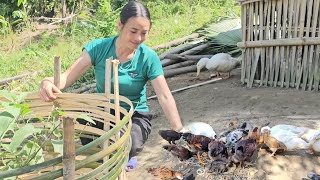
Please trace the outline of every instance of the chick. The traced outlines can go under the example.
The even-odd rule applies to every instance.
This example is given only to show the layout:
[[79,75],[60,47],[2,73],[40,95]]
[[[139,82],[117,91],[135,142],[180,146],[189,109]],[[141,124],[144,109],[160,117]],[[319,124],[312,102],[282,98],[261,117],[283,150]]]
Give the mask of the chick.
[[240,163],[242,166],[245,162],[246,163],[248,164],[251,160],[251,158],[256,150],[257,150],[257,140],[259,135],[258,132],[258,127],[255,127],[245,140],[243,139],[237,142],[235,146],[235,151],[231,158],[232,163],[236,163],[236,164]]
[[162,167],[154,168],[148,168],[147,171],[149,173],[156,177],[157,177],[163,180],[167,180],[170,179],[168,180],[176,179],[176,178],[181,180],[183,179],[183,175],[180,173],[166,167],[160,166]]
[[213,140],[209,143],[208,148],[208,154],[210,159],[214,161],[216,160],[220,160],[226,162],[228,157],[228,153],[227,148],[223,143],[217,140]]
[[158,132],[161,137],[166,140],[171,144],[175,144],[175,141],[180,139],[182,135],[182,133],[177,132],[173,130],[159,130],[159,132]]
[[275,138],[271,136],[270,135],[270,130],[266,129],[263,132],[263,137],[264,145],[265,143],[272,152],[273,153],[269,156],[274,156],[275,154],[278,150],[282,150],[283,151],[287,149],[285,145],[281,142],[279,141]]
[[171,144],[169,145],[165,145],[162,147],[173,154],[173,156],[178,157],[180,161],[183,161],[188,159],[192,157],[195,153],[194,153],[190,151],[186,148],[182,146]]
[[246,163],[249,164],[250,160],[251,162],[251,157],[252,157],[257,148],[257,145],[255,140],[253,139],[243,139],[245,140],[240,140],[240,141],[236,143],[235,149],[235,153],[232,155],[231,159],[232,163],[238,164],[242,165]]

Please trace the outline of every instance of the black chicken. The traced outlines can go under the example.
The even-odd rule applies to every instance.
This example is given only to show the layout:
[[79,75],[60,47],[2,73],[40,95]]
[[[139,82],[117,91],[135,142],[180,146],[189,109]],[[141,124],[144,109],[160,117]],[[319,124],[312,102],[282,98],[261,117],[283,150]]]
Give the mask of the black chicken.
[[195,153],[194,153],[190,151],[186,148],[182,146],[171,144],[169,145],[164,145],[163,148],[172,153],[172,155],[179,158],[179,160],[183,161],[188,159],[192,157]]
[[159,130],[159,132],[158,132],[161,137],[166,140],[171,144],[173,144],[171,143],[175,144],[175,141],[180,139],[182,135],[182,133],[177,132],[173,130]]
[[208,145],[211,141],[212,139],[208,137],[201,135],[195,135],[191,133],[183,133],[182,135],[183,139],[187,142],[189,147],[194,151],[203,151],[208,152]]
[[256,134],[258,127],[254,128],[252,133],[249,135],[248,139],[244,139],[237,142],[235,146],[235,152],[233,156],[231,158],[231,164],[234,163],[242,165],[245,163],[248,164],[250,164],[251,158],[256,150],[257,150],[257,145],[256,138],[257,140]]
[[226,162],[228,157],[228,153],[227,148],[223,143],[217,140],[212,140],[208,145],[208,155],[210,159],[214,161],[216,160],[220,160]]

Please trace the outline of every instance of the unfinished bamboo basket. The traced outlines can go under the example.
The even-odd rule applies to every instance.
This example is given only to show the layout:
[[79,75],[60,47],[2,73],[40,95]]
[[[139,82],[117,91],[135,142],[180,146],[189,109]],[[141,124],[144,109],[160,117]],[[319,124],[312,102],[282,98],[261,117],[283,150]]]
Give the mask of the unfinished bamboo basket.
[[242,83],[246,83],[248,87],[252,87],[255,82],[261,86],[277,86],[289,88],[290,87],[312,90],[319,90],[319,85],[320,75],[319,66],[320,40],[319,36],[320,16],[319,5],[320,7],[320,0],[238,0],[241,6],[242,36],[242,42],[238,43],[238,46],[243,49],[241,79]]
[[[30,104],[30,108],[34,116],[49,117],[53,109],[59,108],[65,112],[65,116],[59,119],[64,120],[67,118],[74,120],[81,114],[85,114],[94,120],[104,124],[105,129],[101,129],[77,123],[74,124],[74,128],[77,135],[86,134],[87,138],[93,137],[93,141],[83,146],[79,146],[75,151],[74,158],[77,159],[82,158],[76,161],[73,168],[76,170],[76,175],[73,179],[87,180],[88,179],[126,179],[124,168],[128,160],[131,143],[130,133],[132,125],[131,121],[131,117],[133,113],[133,106],[130,100],[123,96],[119,96],[119,92],[115,91],[115,94],[108,93],[102,94],[73,94],[69,93],[55,94],[58,98],[52,102],[45,102],[35,93],[31,93],[26,97],[25,101]],[[4,172],[0,172],[0,179],[17,176],[20,179],[39,179],[43,180],[52,179],[70,179],[65,174],[64,161],[62,156],[60,156],[38,164],[11,170]],[[119,105],[120,101],[127,104],[132,108],[128,111]],[[114,62],[114,68],[117,68],[117,62]],[[41,124],[34,123],[34,126],[41,126]],[[110,109],[114,111],[114,115],[110,113]],[[117,80],[117,70],[114,75]],[[103,160],[103,163],[98,163],[99,160]],[[124,117],[120,121],[120,116]],[[115,84],[115,90],[118,88]],[[82,171],[84,169],[87,171]]]

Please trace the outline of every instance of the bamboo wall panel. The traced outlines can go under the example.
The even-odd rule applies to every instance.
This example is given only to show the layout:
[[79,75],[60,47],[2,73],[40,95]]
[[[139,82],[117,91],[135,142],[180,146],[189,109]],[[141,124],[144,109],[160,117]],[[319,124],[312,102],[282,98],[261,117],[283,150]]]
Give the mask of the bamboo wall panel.
[[242,42],[238,43],[238,47],[243,48],[242,62],[241,81],[251,87],[258,82],[260,86],[289,87],[306,90],[318,90],[320,75],[319,66],[320,40],[319,35],[320,13],[320,0],[262,0],[248,1],[238,0],[241,6],[242,32]]

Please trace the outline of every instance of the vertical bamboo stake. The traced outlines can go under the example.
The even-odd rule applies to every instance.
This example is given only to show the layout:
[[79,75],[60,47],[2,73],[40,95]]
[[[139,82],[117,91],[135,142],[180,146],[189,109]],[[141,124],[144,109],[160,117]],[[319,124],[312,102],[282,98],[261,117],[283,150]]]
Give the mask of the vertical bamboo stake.
[[63,135],[64,139],[63,150],[63,179],[66,180],[74,180],[75,178],[75,151],[74,132],[74,123],[72,118],[68,117],[65,117],[61,120],[63,120]]
[[[120,60],[112,60],[113,65],[114,81],[114,92],[115,98],[114,102],[115,106],[115,112],[116,124],[120,122],[120,109],[119,92],[118,75],[118,66],[120,62],[118,61]],[[119,134],[115,137],[118,139],[120,138],[120,134]]]
[[60,81],[61,67],[61,63],[60,58],[59,56],[55,56],[54,59],[54,82],[55,86],[57,86],[60,90]]
[[[242,42],[245,42],[246,40],[247,20],[247,15],[246,17],[247,11],[247,5],[241,5],[241,18],[242,38]],[[247,60],[245,55],[246,51],[245,53],[246,49],[248,48],[245,48],[245,50],[242,50],[242,55],[241,72],[241,81],[243,85],[245,82],[245,76],[246,68],[245,70],[246,64],[246,62]]]
[[[62,119],[63,121],[63,136],[64,140],[63,149],[63,179],[68,180],[74,180],[75,178],[75,153],[74,132],[74,126],[73,119],[67,117]],[[58,57],[54,57],[54,83],[59,89],[60,87],[60,82],[61,66],[61,62],[60,57],[56,56]]]
[[[113,68],[114,86],[114,90],[115,100],[114,98],[115,112],[116,123],[117,125],[120,121],[120,104],[119,89],[118,70],[119,60],[112,60]],[[125,180],[126,178],[125,171],[121,171],[120,175],[118,177],[119,180]],[[116,136],[116,140],[119,139],[120,139],[120,131]]]
[[[107,98],[110,93],[111,95],[111,78],[112,64],[111,59],[112,61],[113,57],[108,58],[110,59],[106,59],[105,66],[105,93]],[[104,119],[104,131],[106,131],[110,130],[110,124],[109,124],[107,119]],[[110,142],[109,139],[105,142],[104,141],[103,148],[104,150],[108,148]],[[107,156],[103,159],[105,163],[109,158],[109,156]],[[110,109],[109,108],[105,108],[105,111],[109,113],[110,113]],[[108,100],[109,101],[110,101],[109,97]]]

